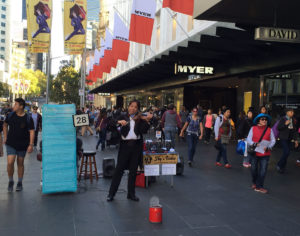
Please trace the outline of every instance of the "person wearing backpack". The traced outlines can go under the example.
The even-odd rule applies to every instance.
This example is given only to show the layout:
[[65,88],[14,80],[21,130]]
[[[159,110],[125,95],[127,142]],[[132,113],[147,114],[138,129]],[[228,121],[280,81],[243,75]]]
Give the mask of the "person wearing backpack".
[[34,144],[34,136],[35,132],[33,119],[30,115],[26,114],[24,110],[25,106],[25,101],[21,98],[17,98],[13,108],[13,112],[9,113],[6,118],[4,123],[3,128],[4,143],[6,144],[7,158],[7,169],[9,181],[8,186],[8,192],[12,192],[13,190],[14,183],[13,179],[15,158],[17,158],[18,172],[18,183],[15,191],[22,191],[23,187],[22,183],[24,172],[24,160],[27,153],[32,153]]
[[291,141],[293,140],[295,143],[295,148],[299,147],[298,146],[297,131],[296,126],[296,122],[294,118],[294,110],[290,108],[286,109],[286,115],[280,119],[277,128],[279,132],[279,136],[280,141],[283,151],[282,155],[278,163],[276,168],[279,173],[284,173],[286,166],[288,157],[290,153],[291,147]]
[[218,148],[218,154],[216,160],[216,166],[222,167],[221,166],[223,165],[220,163],[222,156],[224,162],[225,168],[230,169],[232,166],[228,163],[227,154],[227,143],[228,145],[232,134],[231,120],[230,119],[231,112],[229,108],[224,108],[221,115],[217,117],[214,127],[216,145]]
[[193,159],[198,141],[199,139],[200,141],[203,137],[203,125],[198,114],[198,110],[197,108],[193,108],[192,113],[192,115],[188,117],[186,122],[183,127],[180,134],[181,137],[184,137],[184,131],[187,130],[188,153],[188,158],[189,158],[188,162],[189,166],[192,166]]
[[[255,151],[251,158],[251,165],[252,185],[252,189],[257,192],[264,193],[264,194],[268,193],[268,190],[264,188],[264,182],[266,175],[269,161],[271,153],[271,150],[274,146],[276,142],[272,129],[269,126],[271,118],[268,114],[260,113],[254,120],[254,126],[250,130],[247,138],[247,142],[249,146],[255,146]],[[261,150],[257,150],[261,145],[265,146]]]

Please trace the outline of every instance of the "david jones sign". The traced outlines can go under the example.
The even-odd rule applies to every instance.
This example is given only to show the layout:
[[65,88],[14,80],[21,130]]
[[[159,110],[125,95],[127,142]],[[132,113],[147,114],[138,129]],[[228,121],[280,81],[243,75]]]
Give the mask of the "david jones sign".
[[255,29],[255,40],[271,41],[280,42],[300,43],[300,30],[286,29],[278,28],[274,28],[260,27]]
[[214,73],[214,68],[212,67],[199,66],[195,66],[183,65],[175,64],[175,74],[182,73],[192,74],[207,75],[213,75]]

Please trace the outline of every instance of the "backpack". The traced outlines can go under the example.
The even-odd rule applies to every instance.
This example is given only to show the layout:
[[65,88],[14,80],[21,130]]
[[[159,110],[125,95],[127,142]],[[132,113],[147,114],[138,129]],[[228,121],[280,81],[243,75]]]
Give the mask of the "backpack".
[[[29,131],[30,129],[30,120],[31,116],[27,113],[24,114],[28,117],[26,117],[27,119],[26,118],[27,122],[27,127]],[[8,122],[10,118],[11,120],[11,117],[15,114],[17,113],[15,112],[11,112],[9,113],[8,113],[7,118]]]
[[275,139],[278,139],[279,138],[279,134],[278,125],[281,119],[280,119],[273,125],[272,129]]

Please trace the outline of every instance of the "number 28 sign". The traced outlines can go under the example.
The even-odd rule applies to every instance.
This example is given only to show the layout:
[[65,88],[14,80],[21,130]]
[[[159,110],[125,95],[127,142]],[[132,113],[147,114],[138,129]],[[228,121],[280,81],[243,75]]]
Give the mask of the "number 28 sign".
[[83,114],[79,115],[73,115],[73,123],[75,127],[85,126],[89,126],[89,118],[88,114]]

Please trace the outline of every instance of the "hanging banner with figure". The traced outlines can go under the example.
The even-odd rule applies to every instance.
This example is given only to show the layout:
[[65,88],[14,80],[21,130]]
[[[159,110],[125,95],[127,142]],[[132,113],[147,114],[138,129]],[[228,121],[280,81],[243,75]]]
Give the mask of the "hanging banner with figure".
[[127,62],[130,50],[129,33],[129,30],[124,23],[120,18],[117,13],[115,13],[114,18],[114,24],[113,43],[112,49],[113,51],[113,57],[115,62],[120,59]]
[[45,53],[49,52],[51,37],[51,29],[52,13],[51,15],[52,7],[52,0],[26,0],[27,19],[28,37],[29,53]]
[[64,37],[65,53],[71,55],[78,54],[82,54],[85,47],[86,41],[87,16],[86,12],[87,4],[86,0],[65,0],[64,5]]
[[194,10],[194,0],[183,0],[185,1],[179,0],[163,0],[163,8],[165,8],[167,7],[176,12],[182,13],[185,14],[192,16],[193,16]]
[[130,27],[129,40],[135,42],[147,45],[151,45],[152,31],[153,33],[154,20],[156,9],[156,0],[133,0]]

